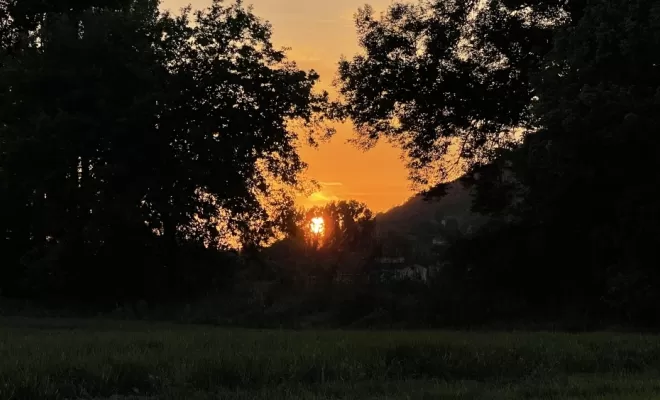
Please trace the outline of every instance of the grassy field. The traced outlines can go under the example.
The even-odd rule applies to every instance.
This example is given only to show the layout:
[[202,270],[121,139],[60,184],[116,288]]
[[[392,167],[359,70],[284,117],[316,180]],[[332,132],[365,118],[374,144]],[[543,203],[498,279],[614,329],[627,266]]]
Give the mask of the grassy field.
[[212,399],[606,399],[660,399],[660,338],[655,336],[625,335],[609,333],[587,334],[516,333],[279,331],[229,330],[208,327],[103,321],[0,319],[0,399]]

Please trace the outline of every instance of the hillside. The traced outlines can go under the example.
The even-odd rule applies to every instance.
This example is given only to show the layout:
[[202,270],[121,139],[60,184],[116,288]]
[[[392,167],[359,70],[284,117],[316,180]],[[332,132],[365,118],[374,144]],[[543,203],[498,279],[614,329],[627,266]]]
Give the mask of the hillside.
[[448,185],[448,191],[446,195],[439,199],[426,200],[421,194],[412,197],[402,205],[393,208],[386,212],[378,214],[375,218],[377,226],[380,231],[391,231],[414,234],[430,224],[438,224],[443,218],[452,217],[457,219],[461,228],[474,224],[484,218],[471,212],[472,196],[469,189],[465,188],[460,182],[454,181]]

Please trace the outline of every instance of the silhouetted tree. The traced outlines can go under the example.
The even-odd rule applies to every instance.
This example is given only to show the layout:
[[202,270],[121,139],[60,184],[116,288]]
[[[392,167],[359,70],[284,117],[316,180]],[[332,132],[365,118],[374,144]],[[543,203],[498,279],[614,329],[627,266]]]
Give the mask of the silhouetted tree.
[[[660,283],[658,272],[648,261],[654,258],[660,237],[660,207],[653,198],[658,189],[658,155],[660,151],[658,128],[660,77],[660,55],[655,51],[660,45],[660,4],[653,0],[611,1],[590,1],[581,19],[572,26],[564,26],[557,32],[554,50],[548,54],[536,81],[538,100],[533,109],[538,133],[529,136],[525,148],[526,161],[516,160],[518,178],[527,190],[522,215],[526,221],[535,221],[550,239],[550,245],[559,245],[570,251],[570,260],[560,272],[571,278],[572,284],[563,284],[577,297],[596,304],[605,295],[639,321],[649,322],[657,318]],[[555,256],[556,265],[562,265]]]
[[502,150],[517,143],[516,130],[531,123],[530,104],[535,94],[530,77],[551,47],[552,27],[565,14],[559,2],[520,2],[493,0],[487,2],[443,0],[416,4],[395,2],[378,18],[371,7],[361,8],[356,17],[356,26],[363,52],[350,59],[340,61],[338,86],[345,100],[342,112],[353,120],[363,144],[368,145],[383,137],[398,143],[409,155],[412,177],[422,182],[443,180],[493,161]]
[[[282,271],[282,275],[305,278],[311,276],[330,285],[339,270],[351,273],[358,273],[365,265],[366,255],[370,252],[372,244],[373,214],[365,204],[351,200],[331,202],[326,205],[297,210],[290,220],[295,226],[286,238],[263,250],[261,259],[270,259],[272,267]],[[312,220],[323,218],[322,231],[312,231]]]
[[63,2],[11,2],[3,8],[1,25],[20,39],[3,44],[0,75],[0,173],[2,221],[2,247],[10,250],[4,271],[43,267],[44,286],[61,293],[88,287],[88,295],[142,294],[146,287],[161,293],[176,292],[190,271],[182,248],[218,247],[222,235],[267,237],[276,225],[255,223],[269,218],[261,199],[269,193],[273,184],[294,185],[304,165],[296,153],[296,136],[286,125],[297,120],[313,135],[326,102],[326,95],[312,91],[319,75],[302,71],[271,43],[271,27],[238,2],[229,4],[215,0],[208,9],[193,14],[186,9],[180,17],[159,13],[157,1],[137,0],[117,2],[76,2],[67,7]]
[[[318,206],[306,210],[300,224],[305,235],[311,239],[318,239],[318,245],[324,248],[340,251],[354,251],[367,244],[371,237],[373,226],[373,214],[366,204],[353,200],[331,202],[323,206]],[[323,218],[323,232],[315,235],[310,229],[313,218]]]
[[[540,315],[556,317],[574,312],[582,318],[605,318],[612,304],[622,315],[649,323],[656,314],[660,288],[656,269],[644,260],[652,259],[658,238],[658,207],[653,200],[657,187],[657,96],[660,76],[657,67],[660,8],[653,0],[537,1],[491,0],[484,2],[433,1],[416,4],[394,4],[378,19],[368,6],[358,13],[356,22],[364,54],[341,62],[338,86],[346,98],[342,112],[355,120],[358,132],[368,143],[384,137],[398,142],[409,154],[414,178],[422,180],[430,173],[436,179],[446,179],[455,165],[466,174],[464,181],[476,185],[476,209],[500,217],[478,234],[457,244],[452,253],[458,263],[448,277],[482,297],[475,309],[487,304],[504,316],[503,304],[518,304],[517,312],[533,309]],[[455,153],[460,157],[456,163],[448,162]],[[444,194],[442,185],[433,194]]]

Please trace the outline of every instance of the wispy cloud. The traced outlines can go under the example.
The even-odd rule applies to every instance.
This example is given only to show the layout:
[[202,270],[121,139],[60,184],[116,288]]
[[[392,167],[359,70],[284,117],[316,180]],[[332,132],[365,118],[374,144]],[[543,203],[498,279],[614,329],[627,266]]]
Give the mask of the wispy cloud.
[[326,194],[322,192],[316,192],[314,193],[308,197],[308,201],[312,202],[313,203],[325,203],[333,201],[338,201],[339,199],[337,196],[333,195]]
[[333,181],[329,182],[324,182],[322,181],[318,183],[322,186],[343,186],[343,183],[341,182],[337,182]]
[[346,193],[342,193],[343,196],[351,197],[352,196],[366,197],[367,196],[387,196],[398,195],[402,193],[400,192],[348,192]]

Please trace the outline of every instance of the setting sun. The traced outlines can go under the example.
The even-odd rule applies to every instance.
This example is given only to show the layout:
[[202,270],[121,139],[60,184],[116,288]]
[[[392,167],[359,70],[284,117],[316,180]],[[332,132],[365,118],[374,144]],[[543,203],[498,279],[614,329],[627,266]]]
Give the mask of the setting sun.
[[311,220],[310,229],[313,234],[320,235],[324,233],[325,227],[324,219],[321,217],[316,217]]

